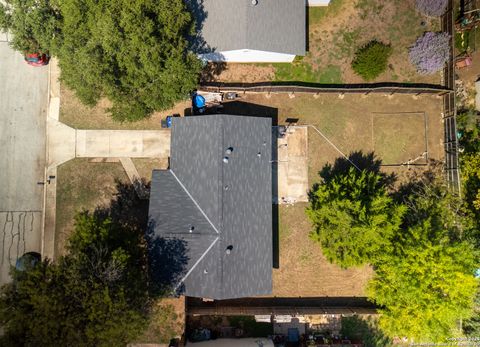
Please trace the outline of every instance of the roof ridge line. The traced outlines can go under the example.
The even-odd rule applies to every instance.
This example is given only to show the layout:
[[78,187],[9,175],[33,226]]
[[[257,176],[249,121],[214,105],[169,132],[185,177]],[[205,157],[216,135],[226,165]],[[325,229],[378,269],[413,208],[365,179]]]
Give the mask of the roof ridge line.
[[177,291],[180,286],[187,278],[198,265],[209,252],[220,238],[220,236],[217,236],[215,240],[212,243],[206,250],[199,258],[195,263],[190,269],[187,273],[179,282],[176,286],[175,285],[174,291]]
[[173,176],[189,197],[202,214],[217,233],[218,234],[220,234],[219,230],[216,227],[208,217],[201,207],[200,206],[186,188],[176,175],[172,169],[169,170]]

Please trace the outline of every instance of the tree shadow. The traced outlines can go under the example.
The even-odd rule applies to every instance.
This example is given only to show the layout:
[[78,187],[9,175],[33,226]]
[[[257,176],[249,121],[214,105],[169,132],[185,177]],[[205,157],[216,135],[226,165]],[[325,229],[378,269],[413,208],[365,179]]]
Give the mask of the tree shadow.
[[[139,248],[136,261],[139,272],[144,272],[145,284],[151,296],[155,297],[167,295],[185,274],[186,265],[188,261],[186,243],[182,240],[157,237],[153,234],[154,226],[153,222],[149,220],[149,200],[139,196],[138,191],[134,185],[116,180],[116,194],[107,206],[98,207],[93,214],[101,220],[110,219],[114,225],[123,231],[123,236],[132,239],[128,240]],[[150,191],[150,184],[144,180],[140,182],[146,191]]]
[[392,194],[393,199],[398,203],[405,203],[408,198],[417,194],[423,191],[426,187],[431,185],[437,181],[442,177],[443,166],[442,162],[430,159],[428,164],[429,168],[428,170],[419,172],[420,171],[413,171],[409,172],[407,181],[400,184],[396,190]]
[[146,234],[149,286],[151,295],[156,296],[170,295],[173,292],[177,295],[183,291],[183,286],[177,286],[186,273],[186,268],[189,258],[187,255],[187,241],[176,238],[164,238],[154,234],[155,226],[153,221],[150,221]]
[[[187,38],[189,45],[189,51],[204,55],[202,58],[205,64],[200,75],[200,80],[203,82],[212,82],[216,81],[218,76],[226,69],[226,63],[222,61],[224,57],[221,53],[216,51],[216,48],[210,46],[203,36],[203,29],[204,23],[208,16],[208,13],[205,9],[204,4],[204,0],[184,0],[187,8],[191,14],[194,21],[193,26],[193,34],[188,35]],[[213,59],[216,62],[206,62]]]
[[342,317],[341,324],[341,334],[344,338],[348,338],[354,344],[356,343],[371,347],[376,347],[393,346],[393,341],[381,332],[379,328],[376,325],[374,319],[363,319],[355,315],[348,317]]

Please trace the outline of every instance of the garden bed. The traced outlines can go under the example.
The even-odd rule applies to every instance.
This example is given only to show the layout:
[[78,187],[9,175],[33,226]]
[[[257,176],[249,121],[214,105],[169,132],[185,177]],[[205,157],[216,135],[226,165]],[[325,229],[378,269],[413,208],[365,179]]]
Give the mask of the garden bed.
[[386,82],[425,83],[440,84],[441,80],[440,73],[426,76],[418,74],[414,66],[410,64],[408,56],[409,47],[413,45],[417,38],[427,31],[440,31],[440,19],[430,19],[418,13],[415,8],[415,0],[395,0],[386,2],[381,0],[332,0],[328,7],[309,7],[308,12],[309,33],[308,52],[305,57],[299,57],[291,64],[227,64],[224,70],[215,78],[219,81],[231,82],[286,81],[298,81],[322,83],[364,83],[363,79],[354,73],[351,66],[356,50],[372,40],[378,40],[392,46],[392,54],[389,60],[387,70],[374,80],[369,82]]

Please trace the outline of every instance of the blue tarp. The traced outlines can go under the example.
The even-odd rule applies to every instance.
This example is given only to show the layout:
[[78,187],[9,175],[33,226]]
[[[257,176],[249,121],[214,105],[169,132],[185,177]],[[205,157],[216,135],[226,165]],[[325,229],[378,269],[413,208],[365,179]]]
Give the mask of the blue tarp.
[[194,105],[196,108],[200,108],[205,107],[206,101],[205,103],[205,98],[203,96],[196,94],[193,99]]

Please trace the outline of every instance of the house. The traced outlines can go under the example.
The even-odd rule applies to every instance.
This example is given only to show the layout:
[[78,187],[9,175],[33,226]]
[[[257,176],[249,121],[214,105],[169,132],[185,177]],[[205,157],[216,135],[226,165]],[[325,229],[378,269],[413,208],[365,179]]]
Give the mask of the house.
[[305,56],[307,37],[306,30],[306,5],[305,0],[188,0],[195,5],[193,12],[196,17],[198,37],[197,52],[202,59],[215,62],[292,62],[296,56]]
[[[155,170],[152,175],[149,215],[151,227],[149,240],[151,244],[157,239],[165,243],[172,242],[182,245],[169,258],[179,257],[184,259],[183,270],[175,279],[174,288],[188,296],[218,300],[272,294],[272,123],[270,118],[263,118],[227,115],[209,115],[207,116],[183,117],[174,119],[172,129],[170,168],[166,170]],[[158,252],[155,247],[150,247],[150,252]],[[171,266],[178,268],[177,264]]]

